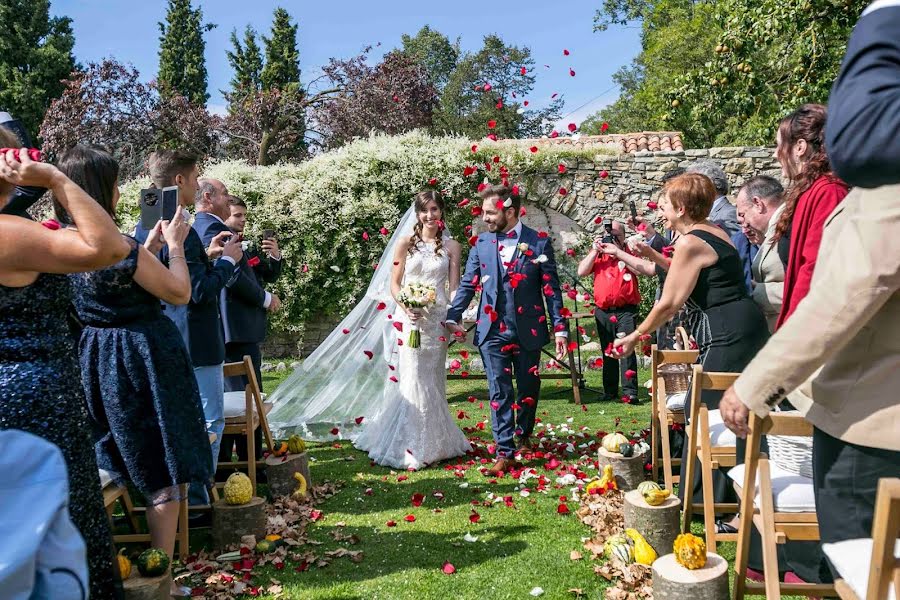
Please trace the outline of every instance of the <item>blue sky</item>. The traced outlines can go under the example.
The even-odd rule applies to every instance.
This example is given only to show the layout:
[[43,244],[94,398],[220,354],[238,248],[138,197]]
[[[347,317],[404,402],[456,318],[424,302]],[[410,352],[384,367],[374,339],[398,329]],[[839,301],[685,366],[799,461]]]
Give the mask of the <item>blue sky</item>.
[[[563,123],[577,122],[612,101],[619,95],[611,76],[621,66],[629,62],[640,50],[638,28],[618,28],[598,34],[592,31],[594,10],[601,3],[578,0],[564,3],[547,0],[492,1],[457,0],[441,2],[402,0],[333,0],[328,2],[253,0],[201,0],[206,21],[217,24],[217,28],[206,34],[206,54],[209,77],[210,109],[220,111],[225,107],[220,90],[227,89],[232,73],[225,54],[232,29],[242,30],[248,22],[259,32],[268,34],[275,6],[285,7],[299,24],[299,47],[303,81],[313,79],[330,57],[350,57],[369,44],[381,43],[380,53],[399,46],[402,33],[413,34],[426,23],[452,39],[459,37],[464,50],[477,51],[485,34],[497,33],[508,43],[530,47],[537,66],[537,82],[529,101],[537,108],[547,103],[554,92],[563,95],[565,103]],[[145,80],[155,77],[158,64],[158,22],[165,18],[166,0],[129,1],[117,0],[52,0],[51,12],[72,18],[76,38],[75,55],[83,64],[110,56],[136,66]],[[563,48],[570,50],[570,56],[563,56]],[[575,78],[569,75],[570,67],[576,71]]]

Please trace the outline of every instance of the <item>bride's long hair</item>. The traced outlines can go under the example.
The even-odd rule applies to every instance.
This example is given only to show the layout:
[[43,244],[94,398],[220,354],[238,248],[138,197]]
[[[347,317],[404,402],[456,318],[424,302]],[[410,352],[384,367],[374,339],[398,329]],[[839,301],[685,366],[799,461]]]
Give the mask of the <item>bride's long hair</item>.
[[[414,209],[416,216],[416,222],[409,243],[408,252],[411,256],[417,248],[419,243],[423,241],[422,236],[423,225],[421,220],[419,220],[419,215],[425,212],[428,204],[432,201],[436,203],[441,213],[441,219],[443,222],[445,209],[445,204],[443,199],[439,192],[432,190],[427,190],[418,193],[415,197],[414,204]],[[440,231],[435,241],[435,251],[439,256],[442,252],[443,244],[443,231]]]

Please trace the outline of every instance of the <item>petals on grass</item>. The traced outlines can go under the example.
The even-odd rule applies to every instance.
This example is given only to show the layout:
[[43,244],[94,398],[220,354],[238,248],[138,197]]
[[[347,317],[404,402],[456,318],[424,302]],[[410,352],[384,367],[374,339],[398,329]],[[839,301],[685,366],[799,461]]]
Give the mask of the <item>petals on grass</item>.
[[447,575],[451,575],[455,573],[456,572],[456,568],[449,562],[445,562],[442,568],[443,573]]
[[404,519],[405,521],[411,523],[416,521],[416,517],[414,515],[410,514],[409,514],[404,517]]
[[361,417],[357,417],[354,419],[357,425],[361,424],[364,420],[364,416],[359,416]]
[[563,503],[560,503],[557,508],[557,513],[560,515],[565,515],[570,513],[570,510],[567,504]]
[[420,493],[414,493],[411,498],[411,502],[414,507],[420,507],[424,500],[424,495]]
[[394,527],[397,525],[396,521],[390,520],[386,523],[387,528],[388,527]]
[[472,510],[469,516],[469,519],[471,523],[476,524],[480,521],[481,517],[481,516],[478,512],[473,509]]

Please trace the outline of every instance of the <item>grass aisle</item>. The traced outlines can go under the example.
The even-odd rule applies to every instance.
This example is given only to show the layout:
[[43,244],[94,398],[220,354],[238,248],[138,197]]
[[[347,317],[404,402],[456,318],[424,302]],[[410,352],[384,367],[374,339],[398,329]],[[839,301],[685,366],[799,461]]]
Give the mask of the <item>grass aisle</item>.
[[[547,478],[546,492],[521,496],[518,481],[507,476],[492,483],[478,471],[482,461],[437,466],[416,473],[396,472],[370,464],[367,456],[344,442],[337,444],[311,444],[312,476],[317,483],[327,480],[345,483],[340,493],[319,506],[325,517],[309,527],[309,538],[323,544],[313,549],[319,554],[348,545],[334,541],[333,532],[358,535],[360,543],[348,548],[365,552],[363,561],[354,563],[347,559],[335,560],[326,568],[295,572],[292,565],[281,571],[260,571],[281,581],[286,597],[326,599],[375,598],[395,599],[450,598],[527,598],[534,588],[543,588],[543,598],[575,598],[570,589],[581,589],[587,598],[597,598],[605,587],[588,560],[572,561],[569,552],[580,549],[589,530],[573,515],[578,503],[567,503],[573,514],[558,515],[561,495],[571,501],[571,486],[556,485],[557,473],[545,468],[546,458],[527,462]],[[552,425],[561,443],[569,434],[559,430],[563,425],[578,435],[584,427],[589,439],[575,439],[575,444],[597,441],[596,432],[615,430],[618,418],[625,433],[647,426],[650,407],[596,402],[598,393],[588,392],[586,410],[573,404],[571,392],[547,380],[538,409],[538,430]],[[468,437],[480,440],[482,448],[491,442],[486,381],[451,381],[447,389],[452,414],[464,413],[459,426],[472,429]],[[580,453],[594,453],[576,448],[577,453],[557,455],[564,465],[577,465]],[[267,373],[264,378],[265,389],[273,390],[285,373]],[[598,372],[588,374],[588,387],[600,387]],[[417,493],[425,496],[421,507],[414,507],[410,499]],[[443,574],[444,562],[449,562],[457,569],[454,575]],[[597,472],[592,466],[579,465],[591,477]],[[476,542],[465,542],[466,533],[478,538]],[[534,491],[537,480],[530,480],[526,486]],[[483,431],[476,429],[479,422],[486,423]],[[510,506],[502,500],[510,496]]]

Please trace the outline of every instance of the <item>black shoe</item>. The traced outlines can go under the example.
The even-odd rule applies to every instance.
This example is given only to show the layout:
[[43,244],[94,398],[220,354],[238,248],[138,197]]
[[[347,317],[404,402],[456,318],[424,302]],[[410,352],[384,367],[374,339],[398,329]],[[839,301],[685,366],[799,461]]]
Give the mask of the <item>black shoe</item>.
[[600,400],[603,402],[609,402],[618,400],[617,395],[604,394],[603,395]]
[[734,534],[738,533],[738,529],[731,525],[720,520],[716,522],[717,534]]
[[[632,405],[641,405],[642,403],[636,395],[628,395],[624,397],[628,399],[626,403]],[[622,402],[625,402],[624,398]]]

